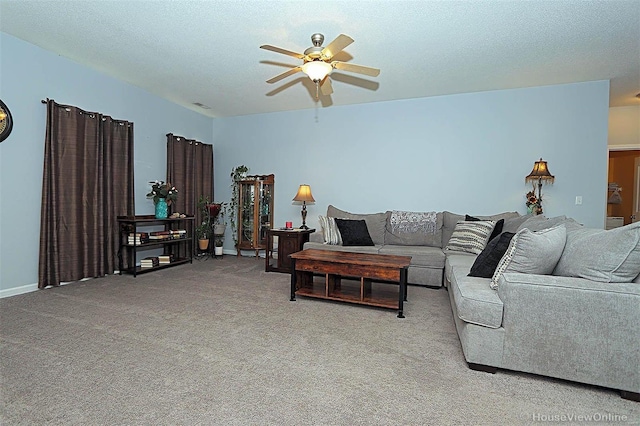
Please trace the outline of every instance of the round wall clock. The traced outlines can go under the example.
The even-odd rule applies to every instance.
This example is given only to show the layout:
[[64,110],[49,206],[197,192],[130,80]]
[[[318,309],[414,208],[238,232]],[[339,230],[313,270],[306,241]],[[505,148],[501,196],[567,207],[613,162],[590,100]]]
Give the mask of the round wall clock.
[[8,137],[12,130],[13,122],[11,114],[7,106],[0,99],[0,142],[4,141]]

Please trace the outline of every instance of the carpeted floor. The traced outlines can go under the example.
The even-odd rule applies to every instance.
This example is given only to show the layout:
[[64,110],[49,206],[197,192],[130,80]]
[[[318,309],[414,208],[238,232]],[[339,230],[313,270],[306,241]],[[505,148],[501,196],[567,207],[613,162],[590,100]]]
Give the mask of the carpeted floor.
[[464,361],[445,290],[410,287],[403,320],[393,311],[298,297],[297,302],[289,302],[289,275],[264,272],[264,259],[227,256],[137,276],[116,276],[86,281],[0,300],[0,424],[5,425],[367,425],[471,425],[520,424],[590,418],[603,423],[640,424],[640,403],[623,400],[612,390],[502,370],[493,375],[469,370]]

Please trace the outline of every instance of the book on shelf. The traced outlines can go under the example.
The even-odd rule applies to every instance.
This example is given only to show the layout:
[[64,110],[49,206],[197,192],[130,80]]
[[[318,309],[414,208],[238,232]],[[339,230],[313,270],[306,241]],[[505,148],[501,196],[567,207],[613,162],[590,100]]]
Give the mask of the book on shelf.
[[139,245],[143,243],[149,242],[149,234],[144,232],[139,232],[141,233],[129,233],[127,239],[128,244],[131,245]]
[[159,263],[160,265],[164,264],[168,264],[175,260],[174,256],[172,255],[160,255],[159,257],[158,255]]
[[152,256],[141,259],[140,264],[141,268],[150,268],[152,267],[159,266],[159,258],[154,256]]
[[154,231],[149,233],[150,236],[172,235],[181,234],[186,234],[186,230],[182,229],[176,229],[178,230],[174,230]]

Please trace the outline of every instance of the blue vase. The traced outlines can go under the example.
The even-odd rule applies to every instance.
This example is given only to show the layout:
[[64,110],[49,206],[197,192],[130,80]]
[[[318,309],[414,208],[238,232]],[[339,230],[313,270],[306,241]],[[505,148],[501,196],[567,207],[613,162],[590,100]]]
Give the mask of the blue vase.
[[158,219],[166,219],[168,216],[168,208],[167,203],[165,198],[159,198],[158,202],[155,205],[155,217]]

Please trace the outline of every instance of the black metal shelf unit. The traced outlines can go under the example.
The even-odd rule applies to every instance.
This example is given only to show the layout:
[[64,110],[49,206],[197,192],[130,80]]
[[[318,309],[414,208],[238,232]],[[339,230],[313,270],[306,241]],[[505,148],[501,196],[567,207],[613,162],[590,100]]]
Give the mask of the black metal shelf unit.
[[[139,215],[137,216],[118,216],[120,245],[118,254],[120,274],[129,273],[135,275],[150,272],[186,263],[193,263],[193,231],[194,217],[158,219],[153,215]],[[138,251],[163,248],[164,254],[171,256],[171,262],[150,267],[135,266]],[[165,239],[154,241],[147,241],[146,236],[158,233],[171,234]],[[158,228],[162,225],[163,231],[150,231],[144,228],[153,227]],[[127,261],[127,266],[123,265],[125,257]],[[181,230],[186,232],[179,232]]]

